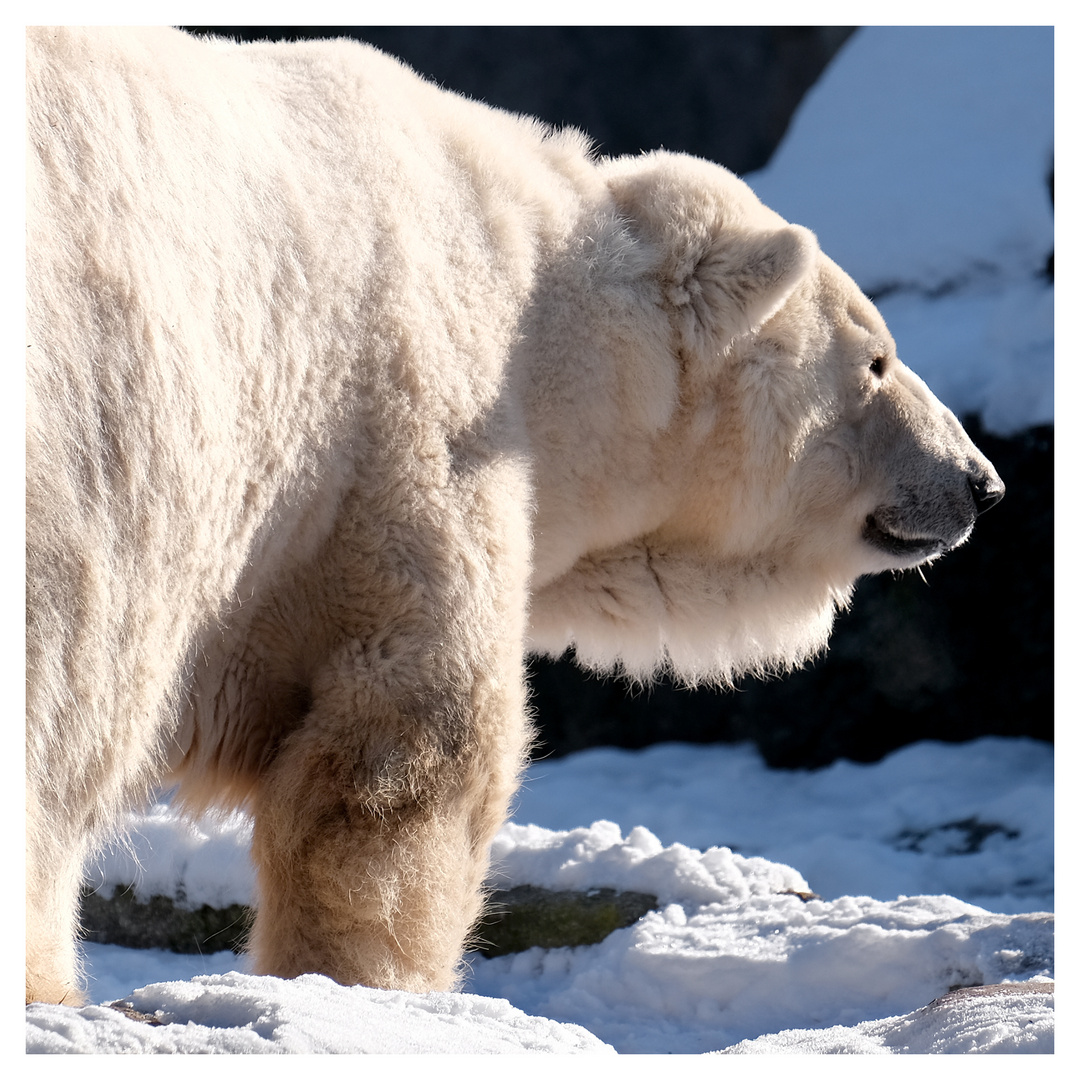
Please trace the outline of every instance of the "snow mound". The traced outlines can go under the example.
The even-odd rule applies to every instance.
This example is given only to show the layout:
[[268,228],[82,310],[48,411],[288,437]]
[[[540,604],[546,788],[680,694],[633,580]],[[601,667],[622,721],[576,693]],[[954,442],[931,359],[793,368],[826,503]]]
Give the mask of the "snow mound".
[[758,857],[746,858],[726,848],[712,847],[702,853],[677,842],[667,847],[646,827],[634,827],[624,839],[619,826],[608,820],[560,833],[533,825],[506,824],[492,843],[493,885],[503,888],[525,883],[555,890],[605,888],[654,894],[663,903],[705,904],[709,903],[742,904],[753,898],[778,893],[809,893],[810,887],[796,870]]
[[1008,984],[954,992],[907,1016],[859,1024],[853,1028],[835,1027],[814,1031],[785,1031],[745,1041],[716,1053],[735,1054],[938,1054],[1035,1053],[1054,1053],[1054,983],[1034,980],[1025,984]]
[[420,995],[358,987],[344,987],[321,975],[304,975],[291,980],[233,973],[195,978],[189,982],[156,983],[136,991],[125,1002],[140,1020],[106,1005],[75,1009],[57,1005],[31,1005],[27,1010],[27,1053],[126,1053],[293,1054],[318,1053],[362,1054],[464,1053],[615,1053],[582,1027],[526,1015],[506,1002],[466,994],[432,993]]
[[[557,834],[537,828],[503,830],[502,842],[521,836],[530,852],[561,853],[563,870],[580,886],[611,884],[643,891],[658,880],[661,865],[668,880],[655,890],[669,897],[682,894],[695,900],[671,901],[595,946],[544,950],[539,948],[496,958],[474,958],[467,990],[507,999],[527,1012],[582,1024],[622,1053],[708,1052],[769,1032],[853,1024],[905,1014],[960,986],[977,986],[1051,976],[1053,969],[1053,916],[1045,913],[998,915],[949,896],[916,896],[883,901],[863,896],[824,900],[796,888],[802,879],[790,868],[761,859],[745,860],[722,848],[699,853],[677,844],[664,848],[642,827],[623,840],[608,822]],[[557,870],[545,881],[565,887],[567,878]],[[634,853],[645,853],[629,870]],[[512,851],[503,866],[514,866]]]

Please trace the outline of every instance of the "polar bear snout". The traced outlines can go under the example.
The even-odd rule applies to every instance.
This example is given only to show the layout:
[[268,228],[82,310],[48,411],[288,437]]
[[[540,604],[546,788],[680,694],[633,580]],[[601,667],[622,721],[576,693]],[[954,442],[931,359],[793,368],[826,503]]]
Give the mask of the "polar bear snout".
[[998,475],[992,469],[988,472],[981,470],[975,475],[969,475],[968,482],[975,504],[976,514],[981,514],[993,507],[1005,496],[1005,486]]
[[882,554],[888,556],[896,568],[915,566],[958,547],[970,537],[977,516],[996,505],[1004,496],[1005,486],[991,466],[980,461],[969,465],[957,482],[928,495],[910,487],[901,487],[903,497],[894,504],[878,506],[866,517],[862,531],[863,540]]

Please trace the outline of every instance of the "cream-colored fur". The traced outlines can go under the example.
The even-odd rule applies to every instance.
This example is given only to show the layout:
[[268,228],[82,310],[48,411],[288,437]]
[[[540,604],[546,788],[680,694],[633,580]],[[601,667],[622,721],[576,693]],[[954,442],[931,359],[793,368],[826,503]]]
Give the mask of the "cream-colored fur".
[[254,812],[259,911],[251,943],[256,970],[418,990],[454,986],[463,943],[479,911],[489,841],[505,815],[528,744],[521,659],[529,646],[646,678],[665,666],[692,682],[796,664],[824,646],[834,612],[860,574],[919,563],[959,543],[1001,484],[953,419],[900,363],[879,315],[804,229],[784,223],[721,167],[674,154],[599,161],[577,133],[559,133],[439,90],[373,49],[349,42],[241,46],[196,40],[174,30],[34,29],[28,33],[27,666],[27,999],[77,1001],[76,908],[83,862],[125,806],[170,781],[190,809],[244,804]]

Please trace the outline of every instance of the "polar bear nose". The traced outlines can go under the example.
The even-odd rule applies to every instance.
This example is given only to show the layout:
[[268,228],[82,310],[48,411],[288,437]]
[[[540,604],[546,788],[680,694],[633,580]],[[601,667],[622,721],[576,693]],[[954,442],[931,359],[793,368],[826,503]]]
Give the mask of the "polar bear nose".
[[1005,493],[1005,485],[995,473],[990,472],[968,477],[969,486],[975,501],[976,513],[980,514],[989,509],[1001,500]]

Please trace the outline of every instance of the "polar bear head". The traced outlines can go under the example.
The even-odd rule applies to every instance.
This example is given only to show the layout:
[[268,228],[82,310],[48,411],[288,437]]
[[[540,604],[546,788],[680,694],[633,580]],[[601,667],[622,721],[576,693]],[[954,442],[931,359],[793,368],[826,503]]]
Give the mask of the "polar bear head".
[[604,163],[611,206],[591,220],[553,302],[542,284],[529,326],[537,388],[528,400],[530,431],[537,450],[537,505],[531,629],[534,648],[556,655],[572,645],[581,663],[646,678],[665,668],[689,682],[728,682],[741,672],[790,669],[824,647],[837,607],[846,604],[858,576],[921,565],[966,541],[977,515],[1000,499],[1005,487],[954,417],[902,362],[882,317],[850,278],[820,251],[815,236],[764,207],[743,182],[719,166],[680,155],[656,154]]

